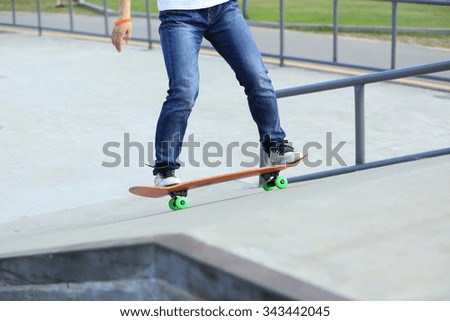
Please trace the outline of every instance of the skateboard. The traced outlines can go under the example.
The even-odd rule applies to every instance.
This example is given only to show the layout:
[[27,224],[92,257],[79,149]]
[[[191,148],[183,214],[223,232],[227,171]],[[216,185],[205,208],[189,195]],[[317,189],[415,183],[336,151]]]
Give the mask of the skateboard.
[[187,191],[202,186],[215,184],[247,177],[259,175],[263,180],[263,189],[266,191],[271,191],[276,187],[283,190],[288,184],[287,178],[279,175],[280,171],[292,167],[296,166],[302,162],[306,156],[304,157],[292,163],[281,165],[269,166],[256,168],[235,172],[191,180],[178,184],[164,187],[152,186],[135,186],[130,188],[129,191],[133,194],[140,196],[154,198],[159,198],[168,195],[171,197],[169,204],[170,209],[175,210],[179,210],[187,208],[189,204],[187,197]]

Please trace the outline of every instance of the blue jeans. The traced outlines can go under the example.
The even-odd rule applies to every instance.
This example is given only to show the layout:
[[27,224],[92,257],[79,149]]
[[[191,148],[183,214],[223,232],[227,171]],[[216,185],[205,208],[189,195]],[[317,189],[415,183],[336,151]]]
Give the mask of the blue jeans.
[[198,60],[200,48],[203,37],[207,39],[232,68],[239,82],[245,89],[251,114],[257,125],[261,142],[282,141],[286,136],[280,125],[277,102],[274,89],[269,78],[260,53],[243,16],[238,6],[237,0],[232,0],[223,4],[209,8],[196,10],[168,10],[159,12],[161,22],[159,33],[167,72],[169,79],[169,91],[161,111],[157,125],[155,144],[156,157],[155,166],[155,173],[159,169],[178,169],[180,165],[177,160],[180,154],[189,116],[191,112],[199,92],[199,75]]

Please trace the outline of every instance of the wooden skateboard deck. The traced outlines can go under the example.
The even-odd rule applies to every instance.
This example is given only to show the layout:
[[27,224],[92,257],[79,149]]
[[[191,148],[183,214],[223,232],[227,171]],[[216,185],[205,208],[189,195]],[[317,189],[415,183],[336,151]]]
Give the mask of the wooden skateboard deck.
[[275,186],[279,188],[285,188],[288,182],[286,178],[278,175],[281,170],[296,166],[304,160],[306,156],[305,156],[297,161],[284,165],[269,166],[251,169],[208,177],[191,180],[175,185],[165,187],[151,186],[135,186],[130,188],[129,191],[133,194],[144,197],[157,198],[170,195],[171,199],[169,203],[169,207],[174,210],[186,208],[187,206],[187,191],[198,187],[208,185],[244,178],[259,175],[264,179],[263,189],[268,190],[272,190]]

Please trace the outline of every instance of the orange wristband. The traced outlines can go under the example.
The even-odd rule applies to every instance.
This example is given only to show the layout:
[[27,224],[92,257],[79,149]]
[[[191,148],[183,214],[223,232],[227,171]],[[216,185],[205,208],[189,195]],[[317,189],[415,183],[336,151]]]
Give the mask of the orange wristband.
[[116,26],[127,23],[132,21],[131,17],[130,19],[127,19],[119,20],[114,23],[115,25]]

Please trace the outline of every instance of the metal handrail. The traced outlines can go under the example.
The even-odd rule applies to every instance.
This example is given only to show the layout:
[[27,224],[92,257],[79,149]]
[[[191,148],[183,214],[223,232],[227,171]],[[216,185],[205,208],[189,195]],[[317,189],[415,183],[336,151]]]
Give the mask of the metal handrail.
[[279,90],[276,93],[278,98],[281,98],[310,93],[359,85],[362,85],[377,82],[386,81],[409,77],[418,76],[425,73],[432,73],[450,70],[450,60],[446,61],[398,69],[382,71],[366,75],[358,76],[337,80],[315,84],[296,87]]
[[450,60],[441,62],[393,70],[378,72],[366,75],[302,86],[283,89],[276,92],[277,98],[282,98],[349,87],[354,87],[355,97],[355,165],[317,173],[289,178],[289,181],[296,182],[325,177],[343,174],[359,170],[379,167],[424,158],[450,154],[450,148],[409,155],[391,159],[387,159],[370,163],[365,163],[365,121],[364,100],[365,84],[387,81],[424,74],[450,70]]

